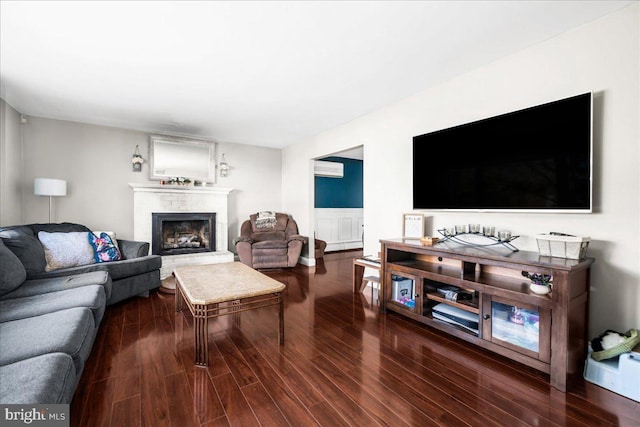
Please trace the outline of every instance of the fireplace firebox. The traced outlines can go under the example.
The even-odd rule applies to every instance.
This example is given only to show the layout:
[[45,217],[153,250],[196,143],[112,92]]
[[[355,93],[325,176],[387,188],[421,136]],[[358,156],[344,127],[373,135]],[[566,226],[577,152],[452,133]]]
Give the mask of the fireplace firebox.
[[152,213],[152,253],[158,255],[173,255],[206,252],[212,252],[216,250],[215,245],[215,213],[189,213]]

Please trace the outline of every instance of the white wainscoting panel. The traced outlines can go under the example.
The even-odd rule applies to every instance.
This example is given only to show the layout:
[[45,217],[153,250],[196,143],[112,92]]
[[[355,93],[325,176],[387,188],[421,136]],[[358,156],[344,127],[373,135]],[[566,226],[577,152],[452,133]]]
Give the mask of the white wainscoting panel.
[[326,251],[332,251],[352,249],[358,249],[363,247],[362,237],[364,232],[363,221],[363,208],[317,208],[315,211],[315,238],[328,242]]

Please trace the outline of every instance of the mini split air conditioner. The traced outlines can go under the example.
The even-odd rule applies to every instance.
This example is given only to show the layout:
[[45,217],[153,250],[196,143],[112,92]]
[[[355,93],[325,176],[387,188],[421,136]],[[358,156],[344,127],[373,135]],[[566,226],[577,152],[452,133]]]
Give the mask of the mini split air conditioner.
[[314,175],[316,176],[338,178],[342,178],[344,175],[344,167],[343,163],[336,162],[320,161],[315,161],[314,166]]

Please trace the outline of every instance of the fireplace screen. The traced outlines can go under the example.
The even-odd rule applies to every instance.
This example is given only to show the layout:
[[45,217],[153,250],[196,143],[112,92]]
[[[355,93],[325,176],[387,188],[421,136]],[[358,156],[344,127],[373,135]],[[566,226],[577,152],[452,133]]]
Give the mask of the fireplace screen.
[[152,213],[152,253],[159,255],[172,255],[215,251],[215,213]]

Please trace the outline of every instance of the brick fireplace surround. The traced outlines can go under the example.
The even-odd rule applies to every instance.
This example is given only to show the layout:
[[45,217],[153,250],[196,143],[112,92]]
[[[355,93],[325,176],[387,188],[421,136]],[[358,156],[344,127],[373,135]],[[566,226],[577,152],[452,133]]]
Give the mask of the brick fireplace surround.
[[234,254],[228,250],[228,196],[232,190],[228,188],[163,185],[152,183],[130,183],[129,186],[133,189],[134,197],[134,240],[152,243],[152,213],[215,212],[215,252],[208,252],[162,256],[161,280],[169,277],[176,266],[194,265],[230,262],[234,261]]

